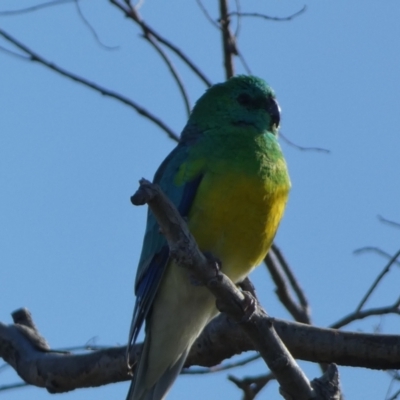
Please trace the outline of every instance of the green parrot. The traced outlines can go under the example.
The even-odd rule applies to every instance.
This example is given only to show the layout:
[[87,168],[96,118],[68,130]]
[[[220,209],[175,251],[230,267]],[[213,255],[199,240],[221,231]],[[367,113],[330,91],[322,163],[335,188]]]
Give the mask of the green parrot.
[[[158,184],[186,219],[190,230],[202,251],[209,252],[221,261],[221,270],[235,283],[241,282],[265,257],[271,245],[282,217],[290,188],[290,181],[285,160],[277,140],[280,117],[280,110],[273,91],[262,79],[252,76],[236,76],[223,83],[214,85],[198,100],[182,133],[179,143],[163,162],[155,174],[154,182]],[[128,351],[135,342],[142,324],[146,322],[144,346],[135,370],[127,400],[163,400],[181,370],[192,344],[206,326],[218,313],[213,295],[204,287],[192,285],[187,271],[170,259],[168,246],[153,215],[149,210],[145,235],[135,283],[136,300],[128,345]]]

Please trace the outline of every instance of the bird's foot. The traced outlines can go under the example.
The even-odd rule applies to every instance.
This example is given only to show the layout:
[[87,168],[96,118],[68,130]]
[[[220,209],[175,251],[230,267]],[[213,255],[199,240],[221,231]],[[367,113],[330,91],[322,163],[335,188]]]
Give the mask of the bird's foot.
[[237,283],[237,286],[244,292],[249,292],[257,301],[258,299],[255,288],[253,284],[247,276],[242,282]]
[[[213,269],[215,273],[215,277],[211,277],[213,278],[217,278],[217,280],[220,276],[220,274],[222,263],[219,259],[214,256],[209,252],[204,252],[203,254],[207,260],[210,267],[211,268]],[[203,286],[206,284],[205,283],[196,278],[193,274],[189,274],[189,279],[191,284],[195,286]]]
[[251,292],[247,291],[243,291],[242,293],[244,296],[242,307],[244,314],[243,316],[238,323],[245,323],[249,321],[252,317],[256,311],[257,307],[257,303],[256,299]]

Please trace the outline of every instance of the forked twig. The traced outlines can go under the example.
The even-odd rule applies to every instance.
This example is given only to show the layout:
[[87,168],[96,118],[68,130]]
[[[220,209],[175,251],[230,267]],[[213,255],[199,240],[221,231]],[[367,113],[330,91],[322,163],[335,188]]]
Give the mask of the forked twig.
[[137,9],[133,8],[126,8],[116,0],[109,0],[111,4],[115,5],[118,8],[123,11],[126,16],[131,19],[145,29],[161,43],[167,47],[177,55],[209,88],[212,84],[211,82],[198,67],[193,63],[186,54],[175,45],[165,38],[158,33],[146,23],[142,19],[138,18]]
[[384,276],[388,273],[391,267],[396,261],[397,259],[400,255],[400,250],[398,250],[385,267],[382,271],[377,277],[373,283],[370,288],[362,299],[357,308],[356,307],[356,312],[360,311],[363,306]]

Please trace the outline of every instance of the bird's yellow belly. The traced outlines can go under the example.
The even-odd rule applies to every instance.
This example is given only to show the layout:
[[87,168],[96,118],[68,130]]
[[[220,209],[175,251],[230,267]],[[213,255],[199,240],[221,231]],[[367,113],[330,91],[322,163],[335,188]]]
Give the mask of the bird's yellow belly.
[[221,260],[222,264],[222,271],[226,274],[235,282],[239,282],[247,276],[249,272],[263,260],[272,242],[284,210],[289,188],[285,185],[273,185],[267,180],[247,176],[229,175],[220,176],[212,174],[206,174],[199,187],[195,200],[188,217],[189,227],[202,251],[208,251]]

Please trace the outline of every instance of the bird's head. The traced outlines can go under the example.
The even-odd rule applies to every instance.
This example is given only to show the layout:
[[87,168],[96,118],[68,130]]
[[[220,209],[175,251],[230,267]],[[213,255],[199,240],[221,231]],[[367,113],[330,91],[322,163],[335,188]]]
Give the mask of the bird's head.
[[278,130],[280,121],[280,109],[272,89],[262,79],[252,76],[239,75],[230,79],[226,82],[214,85],[198,100],[191,114],[190,122],[201,125],[205,128],[226,127],[230,125],[249,127],[251,126],[255,128],[257,132],[269,132],[276,134]]

